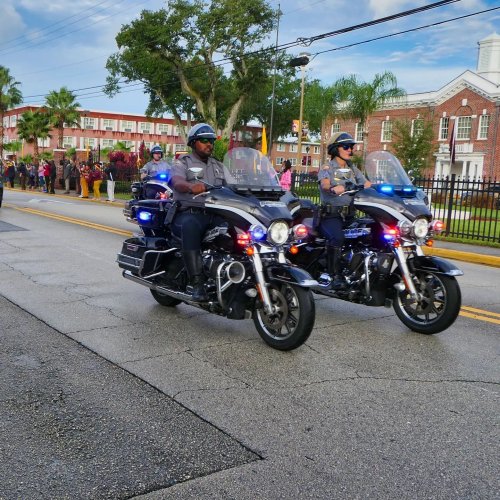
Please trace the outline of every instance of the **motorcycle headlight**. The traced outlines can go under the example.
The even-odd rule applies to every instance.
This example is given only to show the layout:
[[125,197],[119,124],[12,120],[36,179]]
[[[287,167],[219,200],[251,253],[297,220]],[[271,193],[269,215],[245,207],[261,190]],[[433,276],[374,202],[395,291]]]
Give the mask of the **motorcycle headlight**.
[[412,226],[411,222],[405,220],[398,222],[398,227],[399,231],[402,236],[406,236],[410,234],[413,226]]
[[288,240],[289,232],[289,228],[287,223],[283,221],[276,221],[271,224],[268,230],[267,236],[267,240],[271,243],[277,245],[282,245]]
[[427,235],[429,230],[428,223],[427,219],[423,218],[419,218],[414,221],[413,226],[413,230],[415,237],[421,239],[421,238],[425,238]]

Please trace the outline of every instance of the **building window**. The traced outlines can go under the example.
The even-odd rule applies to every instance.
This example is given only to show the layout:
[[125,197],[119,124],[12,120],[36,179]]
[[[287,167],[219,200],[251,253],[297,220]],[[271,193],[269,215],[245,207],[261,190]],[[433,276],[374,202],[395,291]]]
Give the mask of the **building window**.
[[356,123],[355,130],[355,138],[356,142],[362,143],[363,142],[364,128],[361,124],[360,122],[358,123]]
[[157,125],[158,129],[158,133],[162,135],[169,135],[169,126],[170,125],[161,123]]
[[65,148],[70,148],[74,147],[75,143],[75,138],[71,136],[63,136],[63,140],[62,147]]
[[312,166],[315,167],[319,167],[319,159],[315,158],[312,161]]
[[292,166],[296,166],[297,164],[297,158],[290,158],[289,160]]
[[154,142],[152,142],[144,141],[144,148],[148,150],[149,150],[154,146]]
[[413,121],[412,119],[411,135],[414,137],[422,136],[420,135],[423,133],[424,125],[424,121],[421,119],[415,119]]
[[110,119],[103,119],[103,129],[107,131],[113,131],[114,129],[114,120]]
[[292,152],[297,152],[298,150],[298,145],[296,144],[290,144],[290,146],[289,151]]
[[340,123],[333,123],[331,127],[331,134],[332,136],[335,132],[336,133],[340,132]]
[[314,154],[319,154],[320,152],[320,146],[314,146],[313,151]]
[[439,140],[447,140],[449,135],[449,117],[443,117],[440,119]]
[[111,139],[104,139],[103,138],[102,143],[103,148],[113,148],[114,146],[115,141]]
[[309,145],[302,145],[301,148],[301,152],[304,154],[309,154],[310,149],[311,149]]
[[174,126],[173,129],[172,135],[176,137],[180,135],[179,130],[179,126]]
[[84,149],[90,148],[91,149],[95,148],[97,143],[96,139],[94,138],[83,138],[83,145]]
[[480,118],[478,133],[478,139],[487,139],[490,121],[490,115],[481,115]]
[[37,141],[39,147],[44,148],[48,148],[50,145],[50,138],[46,138],[44,139],[38,138]]
[[140,122],[139,125],[139,130],[143,133],[151,134],[152,125],[150,122]]
[[471,134],[472,122],[472,117],[468,116],[462,116],[457,118],[457,130],[456,139],[470,139]]
[[392,128],[393,124],[391,121],[387,120],[382,122],[382,126],[381,141],[384,142],[390,142],[392,139]]
[[285,150],[285,144],[283,143],[278,143],[277,146],[276,150],[279,152],[284,152]]
[[122,127],[121,131],[124,132],[132,132],[134,128],[134,123],[135,122],[131,121],[122,120]]
[[95,118],[88,117],[84,117],[83,120],[83,128],[86,129],[94,129],[95,127]]
[[16,127],[17,123],[17,115],[12,115],[10,118],[10,127]]
[[283,163],[283,157],[276,157],[275,164],[278,165],[282,165]]
[[187,147],[186,144],[178,143],[176,143],[174,147],[174,151],[176,152],[183,151],[187,151]]

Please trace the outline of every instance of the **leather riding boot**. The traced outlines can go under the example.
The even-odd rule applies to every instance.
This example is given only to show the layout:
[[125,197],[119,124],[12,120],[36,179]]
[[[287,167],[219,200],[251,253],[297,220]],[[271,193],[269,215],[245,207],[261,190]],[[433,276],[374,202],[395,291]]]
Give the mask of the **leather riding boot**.
[[182,252],[184,262],[192,287],[192,300],[198,302],[204,302],[208,301],[208,296],[205,290],[203,272],[202,270],[203,266],[201,254],[197,249],[192,251],[186,251]]
[[327,252],[327,263],[328,273],[334,278],[329,288],[336,290],[341,289],[345,285],[345,281],[341,273],[341,247],[328,247]]

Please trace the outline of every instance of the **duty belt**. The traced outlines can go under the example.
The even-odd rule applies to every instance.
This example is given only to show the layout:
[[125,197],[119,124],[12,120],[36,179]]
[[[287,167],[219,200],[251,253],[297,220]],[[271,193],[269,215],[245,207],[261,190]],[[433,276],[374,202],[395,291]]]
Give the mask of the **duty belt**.
[[353,215],[355,211],[353,205],[335,206],[328,203],[321,205],[321,211],[323,216],[340,217],[345,218]]

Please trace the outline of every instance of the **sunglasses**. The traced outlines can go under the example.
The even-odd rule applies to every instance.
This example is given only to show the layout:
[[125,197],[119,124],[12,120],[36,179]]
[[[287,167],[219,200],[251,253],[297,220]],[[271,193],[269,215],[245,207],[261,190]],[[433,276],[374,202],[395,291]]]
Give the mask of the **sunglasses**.
[[354,149],[354,144],[345,144],[341,145],[341,148],[344,150]]
[[197,139],[200,143],[204,144],[211,143],[209,144],[214,144],[215,140],[210,138],[199,138],[201,139]]

